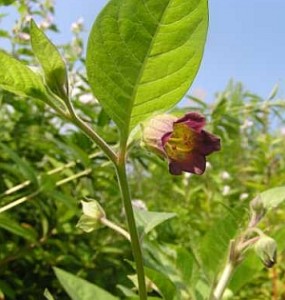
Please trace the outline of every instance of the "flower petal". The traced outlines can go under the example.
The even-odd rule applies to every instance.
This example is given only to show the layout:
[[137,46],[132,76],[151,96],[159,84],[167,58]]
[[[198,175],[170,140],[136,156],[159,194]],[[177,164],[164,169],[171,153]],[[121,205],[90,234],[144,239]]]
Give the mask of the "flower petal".
[[184,123],[174,123],[173,128],[173,132],[165,134],[162,139],[162,144],[164,148],[165,152],[170,160],[181,161],[185,161],[191,151],[195,148],[197,143],[196,139],[200,134],[188,127],[188,125]]
[[196,112],[189,112],[175,122],[173,123],[182,123],[187,124],[188,127],[198,132],[200,132],[205,125],[206,124],[206,120],[204,116]]
[[199,137],[199,141],[197,146],[199,147],[199,152],[204,155],[208,155],[215,151],[219,151],[221,148],[220,142],[220,138],[206,131],[202,130],[200,135]]
[[155,153],[161,157],[165,157],[166,155],[163,148],[163,138],[166,134],[170,134],[172,132],[173,128],[173,124],[177,119],[176,117],[169,115],[159,115],[154,118],[153,118],[146,123],[142,125],[143,133],[143,142],[146,147],[151,151]]
[[171,174],[176,175],[181,175],[183,171],[199,175],[203,174],[205,170],[206,166],[206,160],[204,156],[195,151],[194,151],[189,154],[188,155],[186,160],[182,161],[177,161],[171,160],[169,164],[169,170]]

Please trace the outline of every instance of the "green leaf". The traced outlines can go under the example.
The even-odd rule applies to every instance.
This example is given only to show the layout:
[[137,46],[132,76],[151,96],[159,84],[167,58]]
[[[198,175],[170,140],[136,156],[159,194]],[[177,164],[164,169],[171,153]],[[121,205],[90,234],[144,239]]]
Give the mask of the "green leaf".
[[48,102],[49,101],[47,93],[44,85],[39,75],[35,73],[25,65],[19,61],[4,52],[0,50],[0,87],[3,89],[21,96],[30,97]]
[[176,288],[174,284],[166,275],[155,270],[150,268],[145,267],[145,272],[147,277],[156,285],[160,292],[163,297],[163,299],[168,300],[173,300],[176,292]]
[[35,231],[31,228],[26,228],[18,224],[17,222],[7,215],[3,214],[1,214],[0,217],[0,228],[1,228],[30,241],[35,242],[36,242],[36,235]]
[[285,187],[276,187],[265,191],[260,194],[261,200],[262,201],[265,208],[267,209],[271,209],[276,207],[282,203],[285,199]]
[[106,111],[119,127],[123,136],[126,137],[131,129],[155,112],[160,112],[168,110],[180,100],[185,95],[194,79],[200,65],[208,27],[208,13],[207,0],[198,0],[194,1],[184,0],[111,0],[95,21],[89,39],[87,53],[87,72],[89,81],[95,96],[101,103]]
[[0,143],[0,149],[8,155],[15,163],[25,178],[29,180],[36,185],[38,185],[38,180],[36,174],[36,173],[30,164],[25,160],[20,157],[19,156],[17,153],[4,144]]
[[0,29],[0,37],[5,38],[9,38],[10,37],[8,31]]
[[62,99],[66,99],[68,94],[68,84],[66,67],[64,62],[57,48],[37,26],[35,22],[32,19],[30,30],[31,38],[31,42],[32,48],[34,53],[41,65],[43,69],[45,76],[46,83],[51,90]]
[[194,262],[194,258],[192,254],[188,252],[185,248],[179,247],[176,253],[177,253],[176,266],[179,271],[181,275],[181,279],[187,284],[189,284],[190,283],[193,269]]
[[195,288],[195,299],[198,300],[204,300],[208,299],[210,291],[210,287],[206,281],[204,280],[199,280],[196,285]]
[[72,300],[92,300],[96,299],[113,300],[118,300],[118,298],[112,295],[106,291],[91,283],[87,281],[69,273],[61,269],[54,267],[54,271],[58,279],[65,290]]
[[223,267],[224,262],[225,263],[228,253],[230,240],[233,239],[239,227],[239,223],[238,221],[242,219],[243,214],[245,211],[243,206],[235,208],[235,215],[232,213],[228,213],[220,219],[216,221],[208,231],[201,241],[200,254],[205,272],[211,280],[214,278]]
[[117,285],[116,287],[128,298],[130,298],[139,299],[134,292],[134,291],[126,287],[121,285]]
[[166,221],[170,219],[175,217],[177,215],[174,213],[154,212],[149,211],[145,211],[137,209],[134,209],[134,211],[136,222],[138,229],[141,234],[145,235],[147,234],[157,226]]
[[48,289],[45,289],[44,291],[44,295],[47,300],[55,300],[51,293],[50,293]]
[[[15,296],[16,292],[15,289],[8,284],[7,280],[3,281],[5,280],[0,280],[0,289],[6,296],[7,299],[11,299],[12,300],[16,299],[16,294]],[[5,299],[4,296],[3,299]],[[1,300],[1,296],[0,298]]]
[[0,3],[0,7],[1,5],[8,6],[10,5],[13,4],[13,2],[17,1],[15,0],[1,0]]

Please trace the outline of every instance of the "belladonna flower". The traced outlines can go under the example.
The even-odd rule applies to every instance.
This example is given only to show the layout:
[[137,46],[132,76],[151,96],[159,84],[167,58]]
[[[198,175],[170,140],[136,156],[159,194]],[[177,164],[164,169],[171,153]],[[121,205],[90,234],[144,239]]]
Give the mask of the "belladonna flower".
[[168,115],[159,116],[151,120],[144,128],[144,141],[147,147],[168,160],[170,173],[174,175],[180,175],[183,171],[200,175],[204,173],[206,166],[206,156],[212,153],[212,152],[220,150],[220,139],[214,135],[208,132],[203,129],[205,125],[206,121],[204,116],[195,112],[191,112],[178,119]]

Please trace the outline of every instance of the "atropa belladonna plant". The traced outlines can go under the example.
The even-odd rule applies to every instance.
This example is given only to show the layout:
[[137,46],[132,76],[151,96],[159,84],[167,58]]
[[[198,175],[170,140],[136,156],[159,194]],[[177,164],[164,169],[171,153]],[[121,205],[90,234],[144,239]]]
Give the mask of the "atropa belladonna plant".
[[[220,138],[204,130],[205,117],[196,112],[190,112],[180,118],[162,115],[182,99],[194,80],[202,58],[208,27],[208,0],[171,0],[147,1],[135,0],[110,0],[97,18],[89,36],[86,61],[87,76],[94,95],[117,127],[119,132],[118,144],[114,147],[107,144],[91,126],[78,116],[72,102],[66,65],[58,50],[32,20],[30,30],[32,50],[40,65],[43,74],[34,73],[29,67],[2,51],[0,53],[0,87],[21,96],[37,99],[42,101],[52,108],[62,118],[78,127],[99,147],[113,164],[122,198],[128,228],[128,232],[111,222],[106,216],[102,208],[95,201],[83,202],[83,215],[77,225],[87,231],[95,229],[101,224],[106,225],[123,235],[130,241],[135,262],[134,267],[137,274],[139,300],[148,299],[145,281],[145,269],[141,245],[142,241],[139,237],[133,211],[126,167],[131,133],[142,123],[151,118],[144,126],[144,143],[168,161],[170,174],[180,175],[183,171],[201,175],[205,170],[206,156],[220,149]],[[210,297],[216,300],[220,299],[236,267],[242,260],[246,250],[255,244],[257,253],[269,268],[275,263],[275,244],[272,239],[265,237],[256,226],[262,217],[253,207],[252,217],[246,230],[231,243],[227,264]],[[264,200],[262,204],[266,210]]]
[[[174,0],[171,5],[165,0],[157,2],[155,6],[143,1],[129,0],[111,0],[97,18],[89,36],[86,63],[88,79],[94,94],[106,112],[116,124],[120,135],[117,148],[113,148],[104,141],[93,128],[79,117],[74,109],[70,96],[67,69],[65,64],[57,49],[32,20],[30,30],[32,49],[42,68],[43,74],[42,78],[22,63],[2,51],[0,53],[0,86],[5,89],[16,94],[41,100],[54,109],[59,116],[72,123],[82,130],[93,142],[97,144],[113,164],[115,169],[126,215],[136,270],[138,278],[139,296],[141,300],[147,299],[142,253],[131,202],[131,197],[126,170],[129,136],[133,129],[152,115],[166,111],[173,107],[186,93],[194,79],[201,61],[208,27],[208,5],[207,0],[201,0],[194,2],[187,0]],[[177,11],[178,6],[184,8]],[[168,39],[164,40],[167,33]]]

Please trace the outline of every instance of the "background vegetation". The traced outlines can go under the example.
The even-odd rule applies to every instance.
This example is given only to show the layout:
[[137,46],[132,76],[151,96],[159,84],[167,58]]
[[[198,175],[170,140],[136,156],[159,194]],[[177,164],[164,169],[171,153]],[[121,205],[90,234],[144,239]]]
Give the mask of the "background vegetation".
[[[134,272],[125,258],[131,259],[129,243],[106,227],[89,234],[84,233],[75,227],[81,213],[80,202],[85,197],[97,199],[104,208],[108,218],[124,227],[125,221],[113,168],[98,149],[78,130],[60,119],[42,103],[29,99],[23,99],[5,91],[0,90],[0,269],[0,289],[5,299],[39,299],[46,288],[58,299],[68,299],[51,268],[55,266],[86,279],[116,295],[124,297],[123,287],[132,288],[132,282],[126,277]],[[174,112],[181,116],[185,111],[196,110],[207,116],[209,130],[222,138],[222,151],[210,157],[205,176],[184,175],[177,177],[168,174],[166,163],[146,151],[141,145],[139,140],[134,140],[130,158],[129,176],[133,199],[142,200],[149,210],[175,212],[177,216],[152,233],[144,248],[149,266],[153,266],[179,278],[182,299],[190,299],[190,293],[187,288],[187,267],[195,278],[195,272],[190,265],[182,267],[179,263],[179,257],[191,255],[193,249],[201,248],[201,261],[213,269],[220,267],[221,261],[218,234],[228,234],[227,229],[235,228],[233,236],[248,218],[248,203],[260,192],[269,188],[284,185],[285,162],[284,155],[285,143],[284,100],[276,98],[276,87],[266,100],[245,90],[242,84],[231,81],[224,91],[218,93],[209,104],[188,95],[183,105]],[[261,225],[265,231],[276,236],[279,246],[278,265],[268,271],[252,254],[235,274],[230,287],[236,294],[230,299],[285,299],[284,268],[284,211],[281,207],[271,212]],[[117,133],[113,124],[90,93],[84,70],[83,44],[80,36],[83,26],[80,21],[72,26],[74,37],[69,45],[58,45],[68,62],[74,104],[78,112],[111,144],[117,142]],[[37,17],[44,30],[57,32],[57,26],[50,20],[55,11],[50,1],[16,1],[19,17],[14,27],[9,31],[0,30],[0,39],[9,39],[11,46],[7,51],[30,65],[36,65],[29,44],[29,22],[32,15]],[[0,1],[1,5],[10,5],[9,1]],[[0,18],[8,17],[0,14]]]

